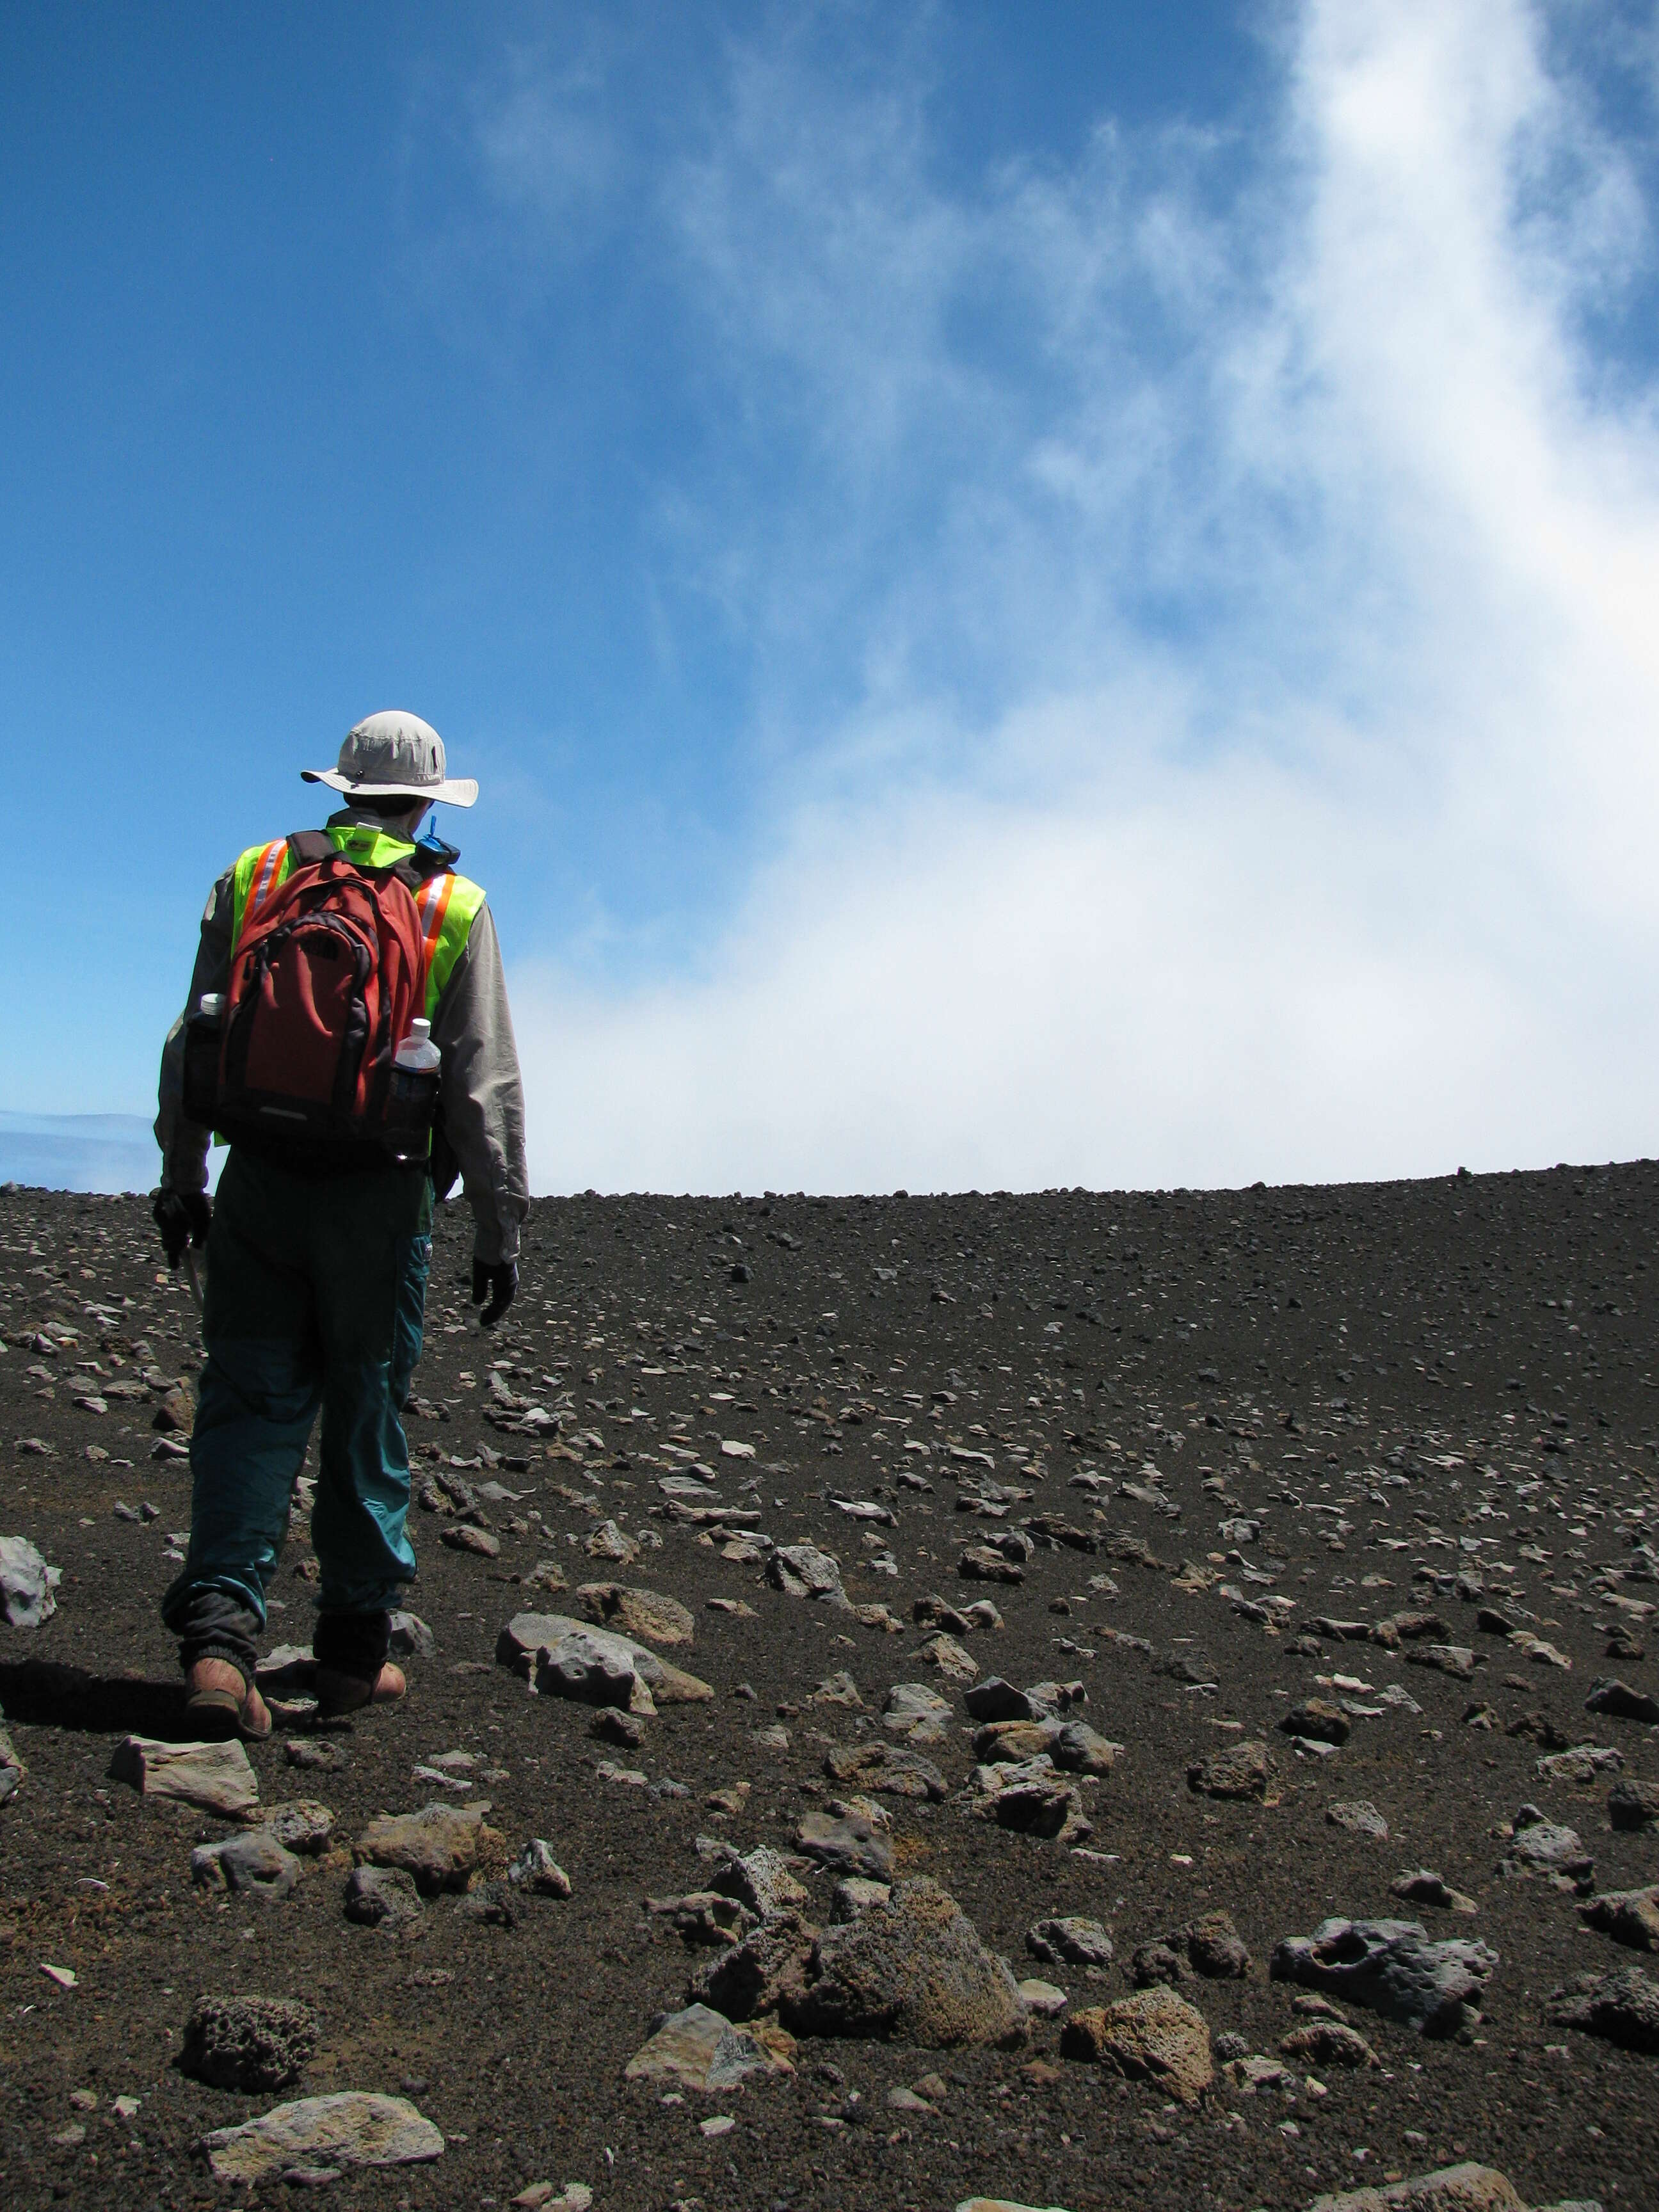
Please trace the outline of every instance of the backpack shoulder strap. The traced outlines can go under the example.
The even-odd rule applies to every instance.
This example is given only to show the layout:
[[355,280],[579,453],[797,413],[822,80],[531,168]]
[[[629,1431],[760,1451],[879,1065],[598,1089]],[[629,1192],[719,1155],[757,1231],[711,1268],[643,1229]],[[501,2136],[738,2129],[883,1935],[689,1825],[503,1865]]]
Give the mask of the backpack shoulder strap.
[[314,865],[337,855],[337,849],[325,831],[313,830],[290,834],[286,842],[295,865]]

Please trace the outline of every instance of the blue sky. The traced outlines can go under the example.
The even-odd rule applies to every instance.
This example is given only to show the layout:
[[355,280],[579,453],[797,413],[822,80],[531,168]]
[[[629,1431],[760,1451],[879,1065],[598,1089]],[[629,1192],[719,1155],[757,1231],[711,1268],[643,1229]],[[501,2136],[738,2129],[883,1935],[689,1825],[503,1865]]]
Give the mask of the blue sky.
[[0,726],[14,778],[7,853],[29,951],[6,975],[9,1109],[144,1111],[207,883],[241,846],[311,818],[297,768],[324,763],[358,714],[399,703],[433,720],[484,799],[450,825],[497,909],[525,1049],[538,1188],[1182,1182],[1409,1171],[1653,1150],[1656,768],[1650,586],[1659,580],[1659,441],[1653,425],[1656,27],[1651,9],[1405,0],[1157,9],[964,5],[10,10],[0,21],[0,259],[10,313],[0,364]]

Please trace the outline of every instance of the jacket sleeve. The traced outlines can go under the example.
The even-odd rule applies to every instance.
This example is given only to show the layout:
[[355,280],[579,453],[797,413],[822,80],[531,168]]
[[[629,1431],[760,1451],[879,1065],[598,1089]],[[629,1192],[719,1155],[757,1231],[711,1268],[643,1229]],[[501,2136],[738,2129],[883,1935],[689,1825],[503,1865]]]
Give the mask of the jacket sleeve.
[[162,1155],[161,1185],[190,1194],[204,1190],[207,1182],[206,1164],[212,1131],[186,1120],[182,1109],[185,1026],[204,993],[228,991],[230,962],[234,870],[227,870],[214,885],[203,915],[198,945],[186,1006],[167,1032],[161,1059],[155,1134]]
[[523,1089],[499,945],[489,909],[485,904],[474,918],[466,945],[435,1010],[431,1037],[441,1051],[441,1105],[447,1137],[460,1165],[465,1194],[476,1219],[475,1258],[489,1265],[517,1259],[521,1224],[529,1212]]

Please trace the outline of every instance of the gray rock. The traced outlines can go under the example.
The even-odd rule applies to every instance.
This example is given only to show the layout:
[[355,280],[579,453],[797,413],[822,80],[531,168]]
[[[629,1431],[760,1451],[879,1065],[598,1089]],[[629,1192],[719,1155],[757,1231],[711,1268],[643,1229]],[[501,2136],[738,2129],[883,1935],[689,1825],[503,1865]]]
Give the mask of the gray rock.
[[1325,1817],[1327,1824],[1370,1840],[1384,1841],[1389,1840],[1389,1832],[1387,1821],[1377,1808],[1368,1801],[1336,1802],[1327,1808]]
[[508,1872],[508,1881],[532,1893],[564,1899],[574,1894],[571,1879],[555,1859],[550,1845],[544,1838],[531,1838]]
[[767,1556],[766,1575],[772,1586],[793,1596],[825,1603],[839,1608],[848,1606],[838,1559],[808,1541],[793,1545],[775,1547]]
[[1605,1893],[1580,1904],[1578,1910],[1586,1924],[1610,1936],[1615,1941],[1638,1949],[1659,1952],[1659,1883],[1627,1891]]
[[832,1924],[846,1924],[872,1906],[887,1903],[891,1894],[891,1885],[852,1875],[836,1881],[832,1892],[830,1917]]
[[1659,1783],[1630,1778],[1617,1782],[1608,1792],[1607,1810],[1610,1826],[1616,1831],[1632,1832],[1659,1825]]
[[711,1889],[671,1898],[647,1898],[647,1909],[654,1916],[666,1919],[686,1943],[719,1948],[739,1944],[757,1926],[757,1916],[738,1899]]
[[1594,1681],[1584,1708],[1589,1711],[1640,1722],[1650,1725],[1659,1724],[1659,1698],[1649,1692],[1638,1691],[1617,1678],[1599,1678]]
[[893,1866],[892,1846],[868,1820],[856,1814],[842,1817],[817,1811],[807,1814],[796,1829],[793,1839],[795,1849],[834,1874],[860,1875],[878,1881],[890,1880]]
[[570,1696],[586,1703],[612,1705],[648,1714],[659,1705],[705,1701],[714,1695],[711,1686],[662,1658],[647,1646],[613,1630],[600,1629],[567,1615],[525,1613],[514,1616],[503,1628],[496,1644],[496,1660],[531,1680],[544,1694]]
[[392,1933],[418,1923],[422,1917],[418,1890],[412,1875],[401,1867],[359,1866],[349,1875],[344,1899],[344,1916],[356,1924],[378,1927]]
[[848,1710],[862,1710],[863,1700],[854,1679],[848,1671],[841,1669],[821,1680],[806,1699],[809,1704],[838,1706]]
[[947,1784],[939,1769],[912,1748],[880,1741],[832,1748],[823,1763],[825,1774],[837,1782],[878,1794],[939,1802],[947,1796]]
[[1108,1739],[1085,1723],[1073,1721],[1060,1727],[1049,1749],[1055,1765],[1063,1771],[1102,1776],[1109,1773],[1124,1747]]
[[992,1675],[964,1690],[963,1701],[970,1717],[982,1723],[1016,1721],[1032,1722],[1046,1717],[1027,1693],[1019,1690],[1000,1676]]
[[695,1973],[688,1989],[688,2002],[711,2006],[730,2020],[746,2021],[775,2011],[804,1988],[817,1929],[791,1916],[764,1923]]
[[1594,1864],[1575,1829],[1547,1820],[1536,1806],[1523,1805],[1515,1817],[1507,1856],[1500,1863],[1499,1873],[1510,1875],[1538,1872],[1555,1872],[1586,1882],[1592,1878]]
[[1007,1963],[989,1952],[955,1900],[925,1877],[896,1884],[887,1904],[872,1906],[850,1923],[823,1930],[813,1948],[805,1990],[785,2000],[784,2023],[799,2034],[889,2039],[933,2046],[1018,2043],[1023,2038],[1026,2014]]
[[517,1925],[520,1914],[520,1901],[510,1885],[495,1880],[475,1884],[460,1900],[459,1909],[463,1917],[478,1923],[510,1929]]
[[1443,1644],[1418,1644],[1406,1654],[1407,1663],[1440,1671],[1456,1680],[1466,1680],[1471,1679],[1481,1658],[1471,1649]]
[[1526,2208],[1507,2178],[1497,2170],[1470,2162],[1389,2185],[1319,2197],[1309,2212],[1526,2212]]
[[1182,1932],[1188,1962],[1198,1974],[1211,1979],[1243,1978],[1248,1975],[1251,1963],[1250,1954],[1229,1913],[1220,1909],[1196,1919]]
[[1548,2009],[1550,2020],[1610,2040],[1622,2048],[1645,2052],[1659,2051],[1659,1984],[1633,1963],[1603,1976],[1583,1974],[1553,1993]]
[[1025,1946],[1033,1957],[1044,1963],[1106,1967],[1115,1956],[1112,1939],[1100,1922],[1082,1915],[1042,1918],[1027,1931]]
[[916,1746],[949,1741],[952,1711],[949,1700],[925,1684],[899,1683],[890,1688],[883,1706],[883,1726],[887,1731]]
[[262,1809],[258,1816],[258,1829],[287,1850],[305,1856],[319,1856],[327,1849],[335,1828],[335,1815],[328,1807],[313,1800],[283,1801]]
[[215,2087],[254,2094],[283,2090],[296,2081],[316,2051],[321,2034],[320,2021],[310,2007],[293,2000],[237,1996],[199,1996],[186,2021],[179,2064],[183,2072]]
[[251,1813],[258,1804],[258,1779],[240,1741],[171,1743],[129,1735],[116,1749],[110,1766],[111,1778],[134,1784],[144,1796],[170,1798],[226,1815],[239,1816]]
[[710,2007],[696,2002],[664,2021],[647,2042],[629,2062],[623,2071],[626,2080],[673,2083],[701,2092],[721,2092],[751,2080],[787,2075],[793,2070],[787,2061],[776,2056],[760,2039]]
[[1091,1824],[1084,1816],[1082,1801],[1075,1786],[1053,1775],[1025,1778],[1018,1768],[990,1771],[1017,1776],[984,1801],[984,1814],[1007,1831],[1068,1843],[1092,1832]]
[[1583,1744],[1542,1755],[1536,1762],[1534,1771],[1540,1778],[1559,1784],[1581,1785],[1590,1784],[1609,1771],[1616,1773],[1623,1765],[1623,1754],[1615,1748]]
[[477,1862],[486,1803],[459,1807],[433,1802],[414,1813],[398,1816],[382,1815],[369,1822],[354,1846],[359,1863],[404,1869],[410,1875],[423,1896],[446,1890],[465,1890]]
[[1176,1986],[1188,1978],[1188,1969],[1183,1955],[1171,1944],[1160,1939],[1136,1947],[1130,1961],[1130,1978],[1138,1990],[1161,1985]]
[[1287,1937],[1278,1943],[1270,1963],[1270,1977],[1341,1996],[1434,2038],[1452,2035],[1470,2023],[1483,2000],[1486,1982],[1499,1962],[1498,1954],[1480,1942],[1455,1939],[1431,1942],[1421,1924],[1392,1920],[1366,1921],[1332,1918],[1322,1923],[1310,1937]]
[[435,1656],[435,1641],[430,1627],[416,1615],[405,1610],[395,1610],[390,1616],[389,1652],[392,1657],[428,1660]]
[[1265,1742],[1246,1740],[1191,1764],[1188,1770],[1188,1788],[1194,1792],[1217,1799],[1270,1802],[1273,1762]]
[[1318,2019],[1294,2030],[1279,2043],[1281,2051],[1309,2065],[1379,2069],[1381,2062],[1373,2048],[1355,2029],[1339,2020]]
[[767,1923],[799,1911],[808,1900],[808,1892],[792,1873],[782,1854],[763,1844],[741,1857],[734,1854],[711,1875],[710,1887],[740,1901],[762,1921]]
[[199,1887],[216,1887],[234,1893],[255,1896],[267,1902],[278,1902],[290,1896],[298,1881],[300,1861],[267,1833],[252,1831],[192,1850],[191,1859],[192,1881]]
[[57,1609],[56,1592],[62,1581],[62,1570],[49,1565],[31,1540],[21,1536],[0,1537],[0,1620],[16,1628],[32,1629],[41,1626]]
[[1352,1733],[1352,1723],[1340,1708],[1322,1698],[1310,1698],[1289,1710],[1278,1724],[1282,1732],[1297,1738],[1340,1747],[1347,1742]]
[[1479,1910],[1474,1899],[1453,1889],[1438,1872],[1426,1868],[1405,1871],[1390,1881],[1390,1893],[1406,1901],[1464,1914],[1474,1914]]
[[442,2135],[405,2099],[356,2092],[349,2092],[283,2105],[240,2126],[213,2131],[202,2142],[216,2179],[255,2183],[300,2166],[317,2174],[357,2166],[380,2167],[436,2160],[446,2148]]

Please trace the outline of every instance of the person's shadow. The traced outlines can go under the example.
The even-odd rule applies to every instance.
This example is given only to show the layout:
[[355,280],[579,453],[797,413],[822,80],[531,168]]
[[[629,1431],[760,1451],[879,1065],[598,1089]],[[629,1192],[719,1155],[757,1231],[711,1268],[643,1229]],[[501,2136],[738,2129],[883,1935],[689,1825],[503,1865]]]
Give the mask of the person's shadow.
[[0,1711],[12,1722],[61,1728],[83,1733],[125,1733],[164,1741],[190,1741],[197,1732],[186,1725],[185,1685],[179,1680],[160,1682],[137,1676],[102,1676],[67,1663],[33,1657],[14,1662],[0,1662]]

